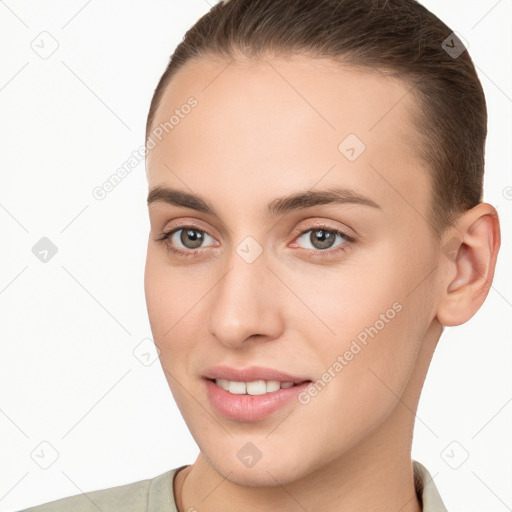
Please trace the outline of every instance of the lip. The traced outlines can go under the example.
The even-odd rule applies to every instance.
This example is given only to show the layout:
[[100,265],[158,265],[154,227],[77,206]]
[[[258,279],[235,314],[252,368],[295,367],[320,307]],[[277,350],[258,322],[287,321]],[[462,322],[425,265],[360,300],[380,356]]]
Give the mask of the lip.
[[209,368],[203,375],[206,379],[226,379],[232,381],[243,382],[247,382],[259,380],[301,383],[312,379],[307,376],[301,376],[293,375],[277,370],[270,368],[258,366],[253,366],[240,369],[224,365],[220,365]]
[[279,390],[261,395],[237,394],[230,393],[215,383],[215,381],[208,378],[204,378],[206,389],[206,393],[210,402],[217,412],[228,419],[249,422],[259,421],[265,419],[279,409],[293,401],[296,406],[300,404],[296,397],[311,384],[311,381],[306,381],[288,388],[279,389]]
[[[229,419],[250,422],[263,420],[282,407],[289,403],[311,383],[311,377],[295,375],[271,368],[259,366],[252,366],[244,368],[236,368],[225,365],[220,365],[209,368],[203,375],[206,388],[206,393],[211,404],[219,414]],[[249,382],[258,380],[288,382],[294,382],[294,386],[281,389],[261,395],[251,395],[247,394],[239,395],[231,393],[216,384],[214,379],[225,379],[238,382]],[[298,400],[294,400],[297,405]]]

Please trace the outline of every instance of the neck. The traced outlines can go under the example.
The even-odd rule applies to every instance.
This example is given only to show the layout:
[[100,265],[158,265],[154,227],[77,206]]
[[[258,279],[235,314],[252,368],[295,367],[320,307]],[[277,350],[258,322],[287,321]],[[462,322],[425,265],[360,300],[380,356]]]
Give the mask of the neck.
[[440,335],[441,325],[433,323],[420,349],[416,364],[406,387],[396,406],[387,419],[362,441],[342,456],[323,466],[315,469],[306,476],[283,486],[276,482],[276,486],[252,487],[238,485],[218,473],[203,454],[199,454],[194,464],[179,472],[174,483],[176,502],[179,512],[194,510],[209,512],[221,510],[225,512],[264,512],[279,509],[285,511],[321,510],[325,512],[352,512],[356,510],[371,510],[375,512],[386,512],[393,509],[402,512],[421,512],[422,508],[415,491],[411,452],[414,421],[421,390],[435,346]]
[[[325,512],[352,512],[356,510],[371,510],[375,512],[386,512],[393,510],[404,512],[422,512],[414,486],[412,463],[407,450],[389,450],[385,453],[376,437],[372,442],[365,443],[364,447],[355,447],[350,453],[328,465],[313,471],[305,477],[284,486],[277,485],[273,487],[246,487],[235,484],[217,474],[204,456],[200,453],[194,464],[179,473],[176,478],[176,487],[179,488],[181,479],[182,492],[177,494],[177,504],[179,512],[194,510],[202,512],[211,512],[221,510],[228,512],[262,512],[278,510],[288,511],[321,510]],[[401,438],[401,447],[405,448],[406,443]],[[396,444],[387,446],[394,448]]]

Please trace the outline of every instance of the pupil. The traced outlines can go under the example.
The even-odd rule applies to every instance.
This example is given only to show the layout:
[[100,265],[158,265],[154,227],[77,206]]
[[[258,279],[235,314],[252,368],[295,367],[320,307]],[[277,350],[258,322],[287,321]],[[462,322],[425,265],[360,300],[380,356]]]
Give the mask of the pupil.
[[[195,229],[190,229],[188,230],[182,230],[181,238],[181,242],[187,247],[192,249],[196,248],[200,246],[203,238],[201,232]],[[191,241],[193,243],[190,245],[189,245]]]
[[317,230],[313,230],[310,236],[311,243],[316,247],[322,249],[329,248],[333,243],[335,239],[335,235],[328,231],[319,229]]

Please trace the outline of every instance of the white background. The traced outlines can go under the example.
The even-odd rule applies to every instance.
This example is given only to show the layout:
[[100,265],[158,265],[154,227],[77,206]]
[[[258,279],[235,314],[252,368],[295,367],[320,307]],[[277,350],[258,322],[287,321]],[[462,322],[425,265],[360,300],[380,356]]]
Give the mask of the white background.
[[[211,7],[205,0],[132,1],[67,0],[37,1],[6,0],[0,3],[0,135],[2,143],[0,198],[1,265],[0,270],[0,512],[11,511],[87,491],[106,488],[148,478],[195,460],[198,450],[175,405],[158,361],[146,367],[132,353],[141,341],[151,336],[144,299],[143,278],[149,224],[146,205],[147,186],[143,161],[102,201],[93,198],[92,189],[104,183],[143,143],[146,117],[152,94],[172,52],[187,29]],[[511,164],[512,57],[510,28],[512,1],[425,0],[424,5],[465,38],[486,92],[489,114],[485,199],[496,207],[501,217],[503,238],[494,284],[482,309],[465,325],[450,329],[443,336],[433,360],[417,413],[413,457],[429,469],[449,510],[497,512],[512,510],[512,421],[511,342],[512,295],[510,270],[512,205],[503,192],[512,185]],[[43,237],[48,237],[59,250],[47,264],[37,260],[31,249]],[[46,49],[58,43],[57,51],[44,60],[34,49],[43,36]],[[37,464],[50,463],[53,448],[59,456],[46,471]],[[470,457],[456,470],[448,466],[463,460],[466,450]]]

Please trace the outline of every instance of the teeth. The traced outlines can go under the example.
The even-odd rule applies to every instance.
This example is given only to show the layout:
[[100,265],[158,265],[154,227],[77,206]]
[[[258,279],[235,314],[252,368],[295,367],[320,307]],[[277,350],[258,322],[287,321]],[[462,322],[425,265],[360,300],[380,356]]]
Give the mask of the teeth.
[[266,382],[262,380],[258,380],[258,381],[247,382],[246,386],[247,392],[247,394],[254,395],[261,395],[267,393],[266,384]]
[[229,390],[229,381],[225,379],[215,379],[216,384],[226,390]]
[[246,392],[246,383],[242,382],[240,382],[230,381],[228,390],[230,393],[237,394],[245,394]]
[[215,379],[216,384],[233,394],[239,394],[260,395],[276,391],[282,388],[288,388],[293,386],[294,382],[289,382],[269,381],[261,380],[245,382],[230,381],[226,379]]
[[[266,381],[259,381],[264,383],[266,386],[266,392],[273,392],[279,390],[281,386],[281,383],[278,381],[269,381],[265,383],[265,382]],[[293,385],[293,383],[290,384]]]

